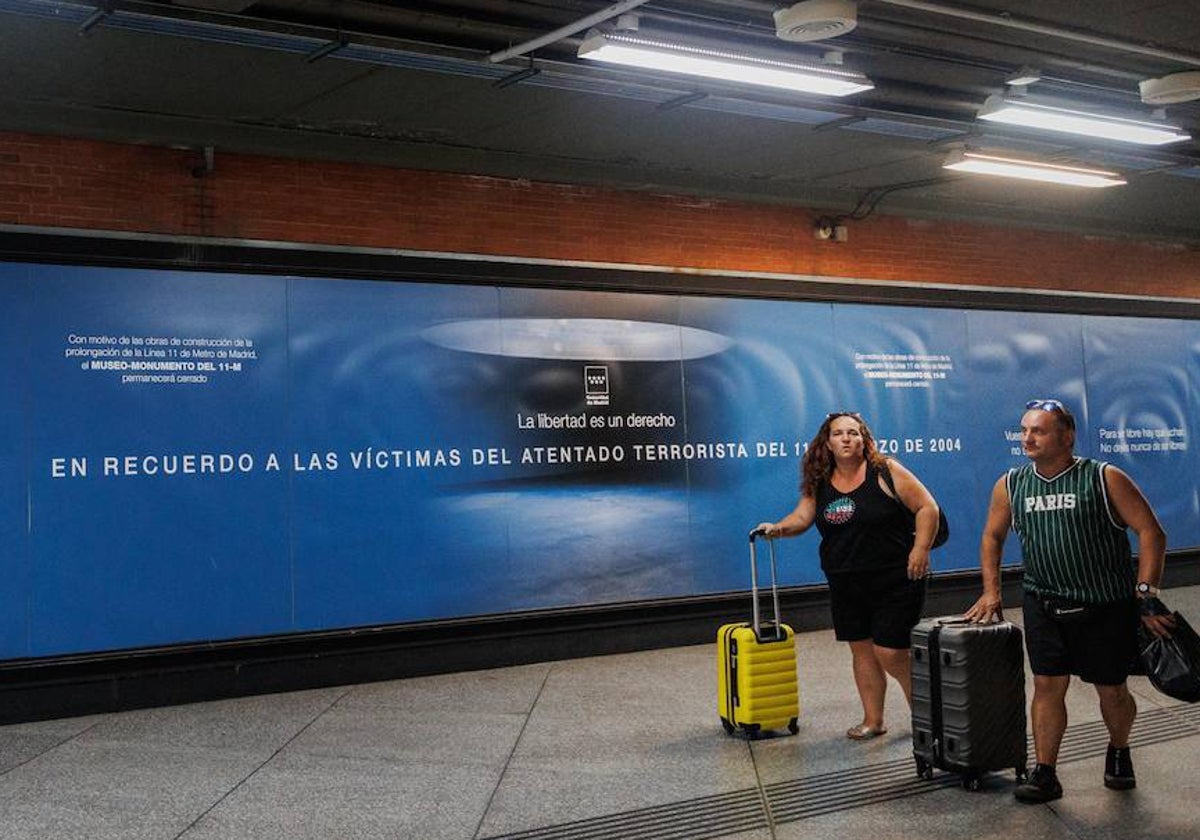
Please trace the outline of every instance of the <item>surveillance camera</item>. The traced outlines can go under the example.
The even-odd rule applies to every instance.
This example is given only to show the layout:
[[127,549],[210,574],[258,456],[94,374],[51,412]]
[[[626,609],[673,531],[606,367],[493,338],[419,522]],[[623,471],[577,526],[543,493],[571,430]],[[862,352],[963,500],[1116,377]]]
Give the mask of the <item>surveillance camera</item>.
[[848,240],[848,228],[836,217],[822,217],[817,219],[813,227],[814,237],[820,241],[832,240],[838,242],[844,242]]

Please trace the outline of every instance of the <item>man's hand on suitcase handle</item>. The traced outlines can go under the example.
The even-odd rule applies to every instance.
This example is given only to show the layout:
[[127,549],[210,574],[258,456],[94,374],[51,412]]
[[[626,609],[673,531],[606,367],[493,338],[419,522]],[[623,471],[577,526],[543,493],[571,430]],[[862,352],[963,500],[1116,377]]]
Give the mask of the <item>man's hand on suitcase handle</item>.
[[1002,600],[999,594],[992,594],[985,592],[976,602],[973,606],[964,613],[965,618],[976,624],[986,624],[995,623],[1003,620],[1002,609]]

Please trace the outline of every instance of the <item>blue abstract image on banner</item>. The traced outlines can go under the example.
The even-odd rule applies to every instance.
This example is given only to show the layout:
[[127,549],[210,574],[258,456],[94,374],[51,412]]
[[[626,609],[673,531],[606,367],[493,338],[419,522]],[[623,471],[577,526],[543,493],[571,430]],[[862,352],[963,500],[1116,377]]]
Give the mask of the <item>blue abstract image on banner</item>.
[[297,627],[305,629],[495,611],[505,591],[507,534],[469,516],[446,516],[444,502],[465,475],[484,483],[504,468],[488,462],[488,449],[495,449],[491,427],[507,407],[509,384],[493,362],[443,349],[423,339],[422,331],[440,323],[475,320],[494,328],[499,309],[497,289],[461,287],[451,292],[435,285],[293,280],[289,300],[292,358],[288,379],[293,419],[286,449],[292,453],[294,507],[292,525]]
[[1191,358],[1180,350],[1188,346],[1189,331],[1183,322],[1158,319],[1122,318],[1095,318],[1084,321],[1084,340],[1090,422],[1086,446],[1090,453],[1121,468],[1140,486],[1167,531],[1169,547],[1196,544],[1200,532],[1195,513],[1193,490],[1196,484],[1197,462],[1191,447]]
[[[681,314],[684,324],[727,337],[732,343],[724,352],[702,355],[693,351],[684,362],[685,405],[689,443],[707,447],[707,456],[689,460],[689,503],[687,527],[669,537],[673,543],[663,549],[691,564],[693,585],[699,592],[745,589],[749,583],[747,532],[760,522],[780,519],[794,508],[799,498],[799,463],[806,444],[837,400],[833,373],[832,308],[829,304],[790,303],[782,314],[776,301],[685,298]],[[816,533],[778,545],[780,581],[788,585],[821,583]]]

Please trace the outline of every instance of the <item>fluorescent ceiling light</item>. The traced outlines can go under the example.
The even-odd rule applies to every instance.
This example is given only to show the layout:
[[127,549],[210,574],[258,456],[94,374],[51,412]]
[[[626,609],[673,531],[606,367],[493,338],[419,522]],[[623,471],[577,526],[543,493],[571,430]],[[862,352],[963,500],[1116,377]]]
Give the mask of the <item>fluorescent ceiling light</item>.
[[697,47],[673,44],[628,34],[592,31],[578,49],[578,57],[644,68],[830,96],[844,96],[871,89],[875,86],[867,77],[857,72],[814,64],[809,65],[766,59]]
[[1091,113],[1019,100],[1008,100],[1001,96],[992,96],[987,99],[978,115],[981,119],[1034,128],[1145,145],[1160,145],[1190,139],[1190,135],[1177,127],[1160,123]]
[[1142,80],[1139,84],[1140,96],[1143,103],[1153,105],[1175,104],[1200,99],[1200,71],[1186,71],[1170,74],[1160,78]]
[[1005,85],[1025,87],[1038,81],[1042,78],[1041,71],[1028,66],[1024,66],[1005,79]]
[[1122,185],[1127,183],[1118,173],[1114,172],[1051,164],[956,150],[944,164],[946,169],[1082,187],[1099,188]]

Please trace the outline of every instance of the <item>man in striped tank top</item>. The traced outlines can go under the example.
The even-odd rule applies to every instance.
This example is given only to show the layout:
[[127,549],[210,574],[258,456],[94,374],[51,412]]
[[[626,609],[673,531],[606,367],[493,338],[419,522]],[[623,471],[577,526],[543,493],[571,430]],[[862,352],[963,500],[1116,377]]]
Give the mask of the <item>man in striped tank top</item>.
[[[1166,536],[1149,503],[1128,474],[1110,464],[1073,455],[1076,421],[1059,400],[1035,400],[1028,403],[1021,421],[1022,445],[1031,463],[1011,470],[995,483],[980,548],[984,593],[965,615],[975,622],[988,623],[1001,618],[1001,552],[1010,526],[1020,539],[1024,565],[1024,622],[1026,646],[1034,679],[1031,715],[1037,763],[1027,782],[1015,788],[1016,799],[1028,803],[1048,802],[1063,796],[1055,767],[1067,722],[1066,695],[1072,674],[1095,686],[1109,739],[1103,784],[1110,789],[1127,790],[1136,784],[1127,743],[1137,710],[1126,684],[1128,667],[1136,655],[1138,618],[1156,635],[1169,635],[1170,619],[1150,614],[1163,569]],[[1139,556],[1135,571],[1127,529],[1138,536]]]

